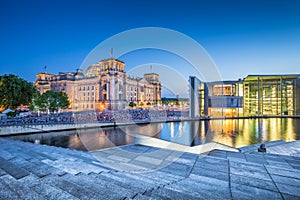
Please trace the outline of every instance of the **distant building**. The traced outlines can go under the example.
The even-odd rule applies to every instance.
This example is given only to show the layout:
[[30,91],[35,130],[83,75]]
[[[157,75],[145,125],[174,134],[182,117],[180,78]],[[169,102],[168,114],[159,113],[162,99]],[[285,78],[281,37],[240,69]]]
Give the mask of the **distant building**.
[[217,117],[225,117],[248,116],[254,115],[259,116],[267,115],[271,116],[290,115],[300,115],[300,75],[250,75],[242,80],[234,81],[202,82],[195,77],[190,77],[190,117],[205,116],[207,115]]
[[129,102],[133,102],[138,106],[144,107],[148,105],[156,105],[161,103],[161,86],[158,73],[151,73],[145,74],[141,79],[140,77],[136,78],[127,77],[125,70],[125,63],[119,60],[112,58],[106,59],[90,66],[85,73],[81,70],[77,70],[76,72],[64,73],[60,73],[57,75],[46,73],[40,73],[36,75],[35,87],[42,93],[46,92],[47,90],[60,91],[66,92],[71,103],[70,108],[77,110],[89,110],[96,109],[100,110],[107,109],[118,110],[127,108]]

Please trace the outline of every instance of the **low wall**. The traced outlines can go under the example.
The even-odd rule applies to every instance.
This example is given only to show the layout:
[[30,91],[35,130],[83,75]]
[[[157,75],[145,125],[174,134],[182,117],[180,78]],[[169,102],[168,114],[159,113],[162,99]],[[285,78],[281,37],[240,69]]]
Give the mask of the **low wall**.
[[235,148],[222,144],[215,142],[211,142],[200,145],[194,146],[192,147],[179,144],[163,140],[156,138],[154,138],[147,136],[136,134],[135,135],[135,139],[134,143],[137,144],[154,147],[179,151],[192,153],[199,154],[204,154],[211,151],[215,149],[231,151],[235,152],[239,152],[239,150]]

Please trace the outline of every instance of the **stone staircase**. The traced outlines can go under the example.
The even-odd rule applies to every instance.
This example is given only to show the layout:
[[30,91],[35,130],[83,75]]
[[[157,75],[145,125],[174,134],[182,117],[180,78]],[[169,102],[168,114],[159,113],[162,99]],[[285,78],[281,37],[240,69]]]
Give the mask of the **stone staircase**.
[[[261,197],[274,199],[275,197],[279,199],[281,198],[286,199],[300,199],[300,193],[299,189],[300,185],[300,158],[298,157],[276,154],[255,152],[255,151],[248,153],[236,153],[219,150],[214,150],[207,155],[216,158],[220,158],[228,160],[229,166],[229,174],[230,178],[232,195],[234,199],[240,196],[249,197],[254,194],[248,191],[254,191]],[[286,145],[286,143],[280,142],[280,145]],[[233,186],[239,186],[235,190]]]
[[[256,152],[261,143],[256,143],[258,144],[248,145],[250,146],[241,147],[239,148],[240,152],[247,153],[252,152]],[[274,146],[276,146],[287,143],[283,140],[277,140],[273,141],[267,142],[262,142],[267,145],[268,148]]]
[[[142,199],[263,199],[300,199],[300,158],[293,156],[257,153],[253,151],[243,152],[234,152],[222,150],[214,150],[205,155],[200,155],[140,145],[129,145],[97,151],[91,153],[57,147],[27,143],[19,141],[0,139],[0,199]],[[287,147],[286,143],[279,143]],[[291,146],[295,147],[296,143]]]

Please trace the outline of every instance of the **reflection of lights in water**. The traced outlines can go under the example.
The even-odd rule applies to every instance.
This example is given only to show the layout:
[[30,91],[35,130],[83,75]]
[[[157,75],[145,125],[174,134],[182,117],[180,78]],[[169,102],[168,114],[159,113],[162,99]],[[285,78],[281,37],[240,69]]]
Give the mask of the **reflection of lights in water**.
[[132,135],[126,134],[125,135],[125,139],[127,144],[130,143],[134,143],[134,137]]
[[[88,148],[88,150],[101,149],[113,146],[117,146],[134,142],[134,136],[138,129],[139,132],[146,134],[153,135],[152,131],[157,133],[157,137],[168,140],[181,142],[190,142],[196,134],[196,143],[200,145],[200,140],[203,142],[207,142],[214,141],[237,147],[245,146],[260,142],[260,138],[268,141],[282,139],[288,141],[292,141],[300,138],[300,119],[284,118],[281,119],[275,118],[270,119],[240,119],[239,121],[235,120],[214,120],[195,122],[182,122],[160,123],[156,123],[145,125],[125,126],[120,129],[105,128],[97,129],[82,129],[77,130],[78,134],[74,131],[70,131],[37,135],[15,136],[11,139],[19,139],[25,141],[30,141],[34,143],[41,143],[51,145],[59,145],[66,147],[77,149],[81,149]],[[257,140],[255,136],[257,133],[259,121],[260,123],[263,138],[259,137]],[[55,144],[52,143],[55,138]]]
[[[268,141],[268,134],[269,136],[268,131],[268,125],[270,124],[269,122],[269,118],[268,120],[264,119],[261,121],[261,137],[262,141]],[[276,124],[276,121],[275,122]]]
[[270,125],[269,132],[268,136],[269,134],[269,141],[272,141],[281,139],[282,138],[278,137],[278,131],[279,133],[280,129],[278,129],[278,123],[279,123],[277,119],[273,119],[275,120],[269,120],[270,124],[269,122]]
[[254,120],[244,119],[244,122],[246,123],[240,123],[240,127],[239,130],[241,130],[237,136],[236,135],[235,145],[236,147],[240,147],[248,145],[251,143],[251,139],[254,122]]
[[34,142],[34,144],[40,144],[41,141],[39,139],[35,139]]
[[82,146],[82,143],[79,136],[77,132],[73,135],[74,136],[69,137],[69,142],[68,146],[69,148],[73,148],[78,149],[79,147],[79,150]]
[[184,128],[183,129],[184,123],[180,123],[179,125],[178,132],[177,136],[178,135],[177,137],[182,137],[183,136]]
[[287,122],[286,136],[285,140],[288,141],[292,141],[296,140],[296,133],[294,132],[294,128],[293,128],[294,126],[293,121],[290,117],[289,119],[288,117]]
[[[206,126],[204,121],[200,121],[200,129],[199,134],[200,132],[200,137],[201,141],[204,141],[206,136],[206,132],[205,127]],[[197,126],[195,122],[195,131],[197,127]]]
[[170,130],[171,138],[174,138],[175,137],[174,132],[175,132],[174,127],[174,122],[171,122],[170,125]]
[[[277,120],[277,133],[279,137],[280,137],[281,134],[280,131],[283,130],[282,127],[282,120],[283,119],[279,118]],[[281,140],[282,138],[283,137],[280,138]]]
[[213,141],[221,143],[227,145],[232,146],[234,145],[235,135],[235,131],[236,121],[234,120],[215,120],[211,122],[212,128],[213,138]]

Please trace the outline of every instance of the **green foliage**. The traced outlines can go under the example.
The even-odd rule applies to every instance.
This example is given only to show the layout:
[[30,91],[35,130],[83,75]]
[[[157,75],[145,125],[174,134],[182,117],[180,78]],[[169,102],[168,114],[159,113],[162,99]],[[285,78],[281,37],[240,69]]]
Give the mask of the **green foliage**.
[[67,109],[70,104],[67,94],[63,92],[55,92],[51,90],[50,90],[40,95],[41,94],[36,94],[33,99],[30,109],[33,110],[37,110],[44,111],[48,110],[51,112],[57,111],[61,109]]
[[37,91],[36,90],[33,85],[33,84],[23,79],[11,74],[7,75],[6,74],[2,76],[0,76],[0,107],[6,108],[10,108],[14,109],[19,106],[22,105],[29,105],[32,99],[33,94]]
[[31,104],[30,105],[29,109],[33,111],[45,111],[46,109],[46,102],[44,98],[42,98],[42,95],[38,92],[34,94],[32,100]]

